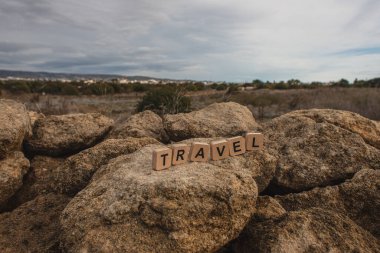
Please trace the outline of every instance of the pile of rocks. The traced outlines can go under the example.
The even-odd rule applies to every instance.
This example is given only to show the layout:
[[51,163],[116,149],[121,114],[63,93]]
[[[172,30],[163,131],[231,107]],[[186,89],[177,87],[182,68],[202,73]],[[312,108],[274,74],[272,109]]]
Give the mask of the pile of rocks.
[[[246,107],[231,102],[215,104],[195,112],[161,117],[149,111],[137,114],[117,126],[108,118],[99,114],[82,114],[47,116],[28,112],[22,104],[8,100],[0,100],[0,252],[234,252],[379,252],[380,171],[380,124],[349,112],[329,110],[308,110],[289,113],[260,126]],[[152,151],[169,143],[209,142],[215,138],[237,136],[249,131],[262,131],[265,137],[264,149],[205,163],[196,162],[180,164],[163,171],[152,171]]]

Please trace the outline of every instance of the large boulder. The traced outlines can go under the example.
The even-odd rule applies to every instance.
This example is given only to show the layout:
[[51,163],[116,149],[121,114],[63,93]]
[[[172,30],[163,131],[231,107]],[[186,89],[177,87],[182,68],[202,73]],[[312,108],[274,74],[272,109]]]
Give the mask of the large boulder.
[[229,102],[227,103],[215,103],[200,110],[187,113],[183,113],[171,115],[169,114],[164,116],[164,126],[171,140],[175,141],[179,141],[192,138],[205,137],[216,137],[220,136],[225,137],[240,135],[248,131],[257,130],[261,128],[256,122],[250,110],[246,107],[233,102]]
[[339,185],[321,188],[316,188],[310,191],[294,194],[290,194],[282,196],[276,196],[276,198],[286,210],[300,210],[314,207],[318,207],[331,210],[346,215],[358,224],[378,238],[380,238],[380,218],[379,214],[380,206],[380,196],[379,192],[380,186],[380,170],[362,170],[355,174],[352,180],[349,180]]
[[0,214],[0,251],[4,253],[37,252],[60,252],[59,247],[59,239],[60,231],[59,218],[60,214],[70,199],[62,195],[48,194],[50,195],[42,195],[33,200],[26,203],[11,212]]
[[270,152],[278,157],[278,162],[275,176],[273,182],[273,188],[277,187],[281,192],[294,192],[306,190],[319,186],[325,186],[335,184],[353,176],[358,171],[362,169],[380,169],[380,150],[366,143],[360,135],[340,126],[327,122],[317,120],[296,111],[291,113],[286,114],[272,120],[264,126],[266,139],[266,145]]
[[[210,160],[209,163],[220,167],[226,169],[234,169],[238,168],[241,169],[246,170],[251,174],[257,185],[259,192],[263,192],[267,187],[274,176],[277,162],[276,158],[272,154],[271,156],[265,148],[261,150],[249,151],[241,155],[237,156],[231,156],[221,160],[215,161]],[[194,142],[200,142],[209,143],[214,140],[216,140],[219,138],[195,138],[178,142],[183,143],[190,144]]]
[[24,157],[23,153],[17,151],[10,154],[4,159],[0,161],[0,208],[6,203],[9,198],[15,194],[17,190],[21,187],[23,181],[23,177],[27,172],[29,168],[30,164],[28,160]]
[[292,114],[301,116],[308,117],[320,123],[322,122],[329,123],[335,125],[352,132],[359,134],[363,138],[365,142],[379,149],[380,149],[380,129],[377,125],[377,122],[373,121],[358,114],[353,112],[337,110],[329,109],[313,109],[309,110],[301,110],[293,112]]
[[139,138],[129,137],[125,139],[109,139],[91,148],[85,150],[66,159],[64,163],[56,169],[54,175],[53,174],[55,184],[55,188],[58,192],[73,195],[84,188],[88,183],[95,172],[102,166],[108,163],[112,159],[122,155],[132,153],[149,144],[156,144],[159,142],[152,138],[144,137],[146,138]]
[[151,137],[160,141],[161,142],[165,143],[169,141],[169,138],[163,126],[163,122],[161,117],[150,110],[147,110],[140,113],[133,115],[125,121],[116,126],[110,133],[109,138],[119,139],[123,139],[129,137]]
[[336,252],[346,253],[347,252],[374,253],[380,251],[379,241],[369,233],[356,224],[346,216],[322,209],[317,208],[300,211],[289,212],[276,219],[272,219],[261,222],[251,221],[244,230],[234,244],[235,252],[244,253],[259,252],[274,252],[278,253],[299,252],[311,252],[315,253]]
[[78,114],[58,115],[48,116],[44,118],[38,118],[34,124],[32,137],[26,141],[26,148],[29,153],[52,156],[61,156],[73,154],[94,145],[104,137],[110,130],[114,121],[98,113],[90,113],[88,114]]
[[13,207],[17,206],[33,199],[39,195],[43,195],[48,193],[55,192],[57,187],[57,182],[54,176],[58,173],[57,170],[62,163],[66,160],[62,158],[58,158],[43,156],[36,156],[31,160],[29,172],[24,176],[23,183],[21,187],[17,192],[10,200],[9,205]]
[[13,151],[17,151],[21,150],[23,140],[31,131],[31,125],[29,116],[27,111],[24,105],[12,100],[0,99],[0,159],[5,158],[7,154]]
[[128,155],[118,157],[98,171],[93,177],[91,182],[85,189],[78,193],[65,209],[61,217],[61,222],[63,229],[62,243],[67,252],[92,252],[96,251],[109,252],[213,252],[238,235],[254,212],[257,195],[257,187],[250,174],[239,168],[231,169],[226,169],[207,163],[189,163],[172,167],[168,170],[160,171],[152,171],[152,151],[161,146],[151,145]]

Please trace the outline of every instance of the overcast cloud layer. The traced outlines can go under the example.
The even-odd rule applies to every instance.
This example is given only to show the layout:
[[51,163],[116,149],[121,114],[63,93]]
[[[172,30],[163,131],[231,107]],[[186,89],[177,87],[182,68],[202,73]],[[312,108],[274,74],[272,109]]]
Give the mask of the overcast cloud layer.
[[109,0],[105,1],[93,0],[0,0],[0,69],[62,72],[140,75],[184,79],[240,81],[250,81],[257,78],[264,80],[285,80],[296,78],[306,81],[319,80],[323,81],[336,80],[343,77],[352,80],[357,77],[363,79],[380,76],[380,0],[322,0],[318,1],[302,0],[235,0],[231,1],[211,0],[195,0],[191,1],[175,0],[150,1],[146,0]]

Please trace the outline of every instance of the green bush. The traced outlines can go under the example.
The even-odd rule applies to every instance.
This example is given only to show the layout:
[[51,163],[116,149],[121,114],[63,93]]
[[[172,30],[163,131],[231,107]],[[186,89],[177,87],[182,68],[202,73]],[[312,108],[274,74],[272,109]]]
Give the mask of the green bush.
[[66,85],[62,87],[62,89],[61,93],[64,95],[79,95],[79,92],[76,86],[70,84],[66,84]]
[[225,83],[220,83],[222,84],[217,84],[216,90],[221,91],[222,90],[226,90],[228,87],[229,86]]
[[139,83],[135,83],[134,85],[133,83],[132,90],[135,92],[145,92],[149,90],[149,85],[147,85]]
[[20,81],[17,80],[13,81],[9,81],[3,84],[3,88],[11,92],[16,93],[30,93],[31,91],[26,81]]
[[174,114],[183,112],[187,112],[190,110],[190,106],[191,102],[190,98],[185,96],[184,87],[174,86],[164,86],[148,91],[147,93],[137,105],[137,111],[151,110],[159,114]]
[[89,87],[91,87],[91,93],[95,95],[103,95],[112,94],[114,93],[114,89],[112,85],[111,84],[98,82],[98,83],[93,84]]

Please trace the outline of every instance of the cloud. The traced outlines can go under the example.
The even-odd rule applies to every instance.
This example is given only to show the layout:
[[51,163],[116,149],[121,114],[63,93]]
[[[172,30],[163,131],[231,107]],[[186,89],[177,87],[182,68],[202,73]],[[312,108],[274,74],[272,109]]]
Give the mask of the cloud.
[[368,47],[364,48],[354,48],[337,52],[335,54],[343,56],[352,56],[365,55],[376,54],[380,54],[380,47]]
[[76,1],[70,0],[60,1],[37,0],[33,1],[13,0],[0,0],[0,68],[43,71],[98,73],[111,73],[205,80],[248,81],[258,78],[265,80],[279,80],[298,78],[306,81],[319,80],[334,80],[344,77],[349,79],[379,77],[380,19],[380,3],[374,0],[337,0],[313,2],[298,0],[281,1],[237,0],[233,1],[199,0],[190,1],[178,0],[164,0],[159,2],[144,0],[113,0],[107,1],[91,0]]

